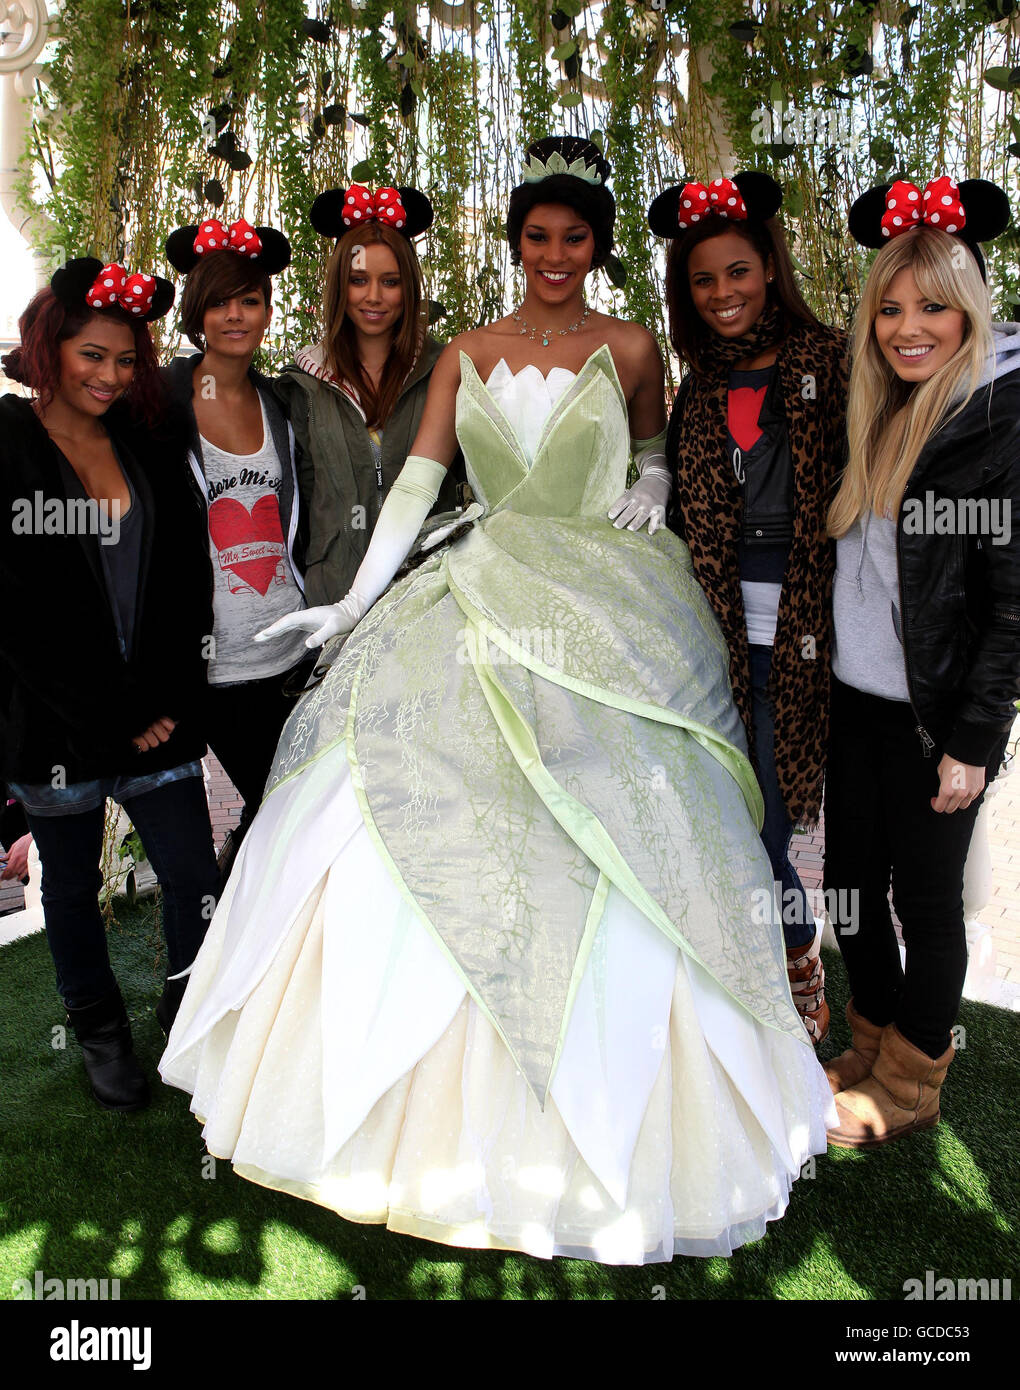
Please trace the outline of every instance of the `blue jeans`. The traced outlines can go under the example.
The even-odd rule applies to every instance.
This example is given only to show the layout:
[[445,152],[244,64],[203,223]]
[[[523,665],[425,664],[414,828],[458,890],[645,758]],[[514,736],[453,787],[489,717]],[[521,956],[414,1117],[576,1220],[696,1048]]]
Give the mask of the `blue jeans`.
[[[56,971],[58,989],[67,1008],[82,1008],[103,998],[118,987],[108,956],[105,927],[97,899],[102,882],[100,864],[106,804],[83,812],[42,816],[26,813],[42,861],[42,899],[46,932]],[[167,974],[178,974],[193,962],[206,930],[220,888],[203,778],[190,777],[163,785],[143,794],[125,797],[121,803],[139,833],[162,890],[164,935],[167,947]]]
[[808,945],[815,935],[814,921],[805,890],[790,861],[788,853],[793,831],[779,788],[774,759],[774,720],[772,703],[767,691],[772,652],[771,646],[749,645],[752,691],[752,735],[758,766],[758,778],[764,801],[764,821],[761,838],[769,858],[781,905],[784,939],[788,947]]

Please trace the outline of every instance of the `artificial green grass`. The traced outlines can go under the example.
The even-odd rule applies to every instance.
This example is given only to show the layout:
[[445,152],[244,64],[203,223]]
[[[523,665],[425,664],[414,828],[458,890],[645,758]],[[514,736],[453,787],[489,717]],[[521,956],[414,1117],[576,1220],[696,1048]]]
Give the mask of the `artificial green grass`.
[[[110,930],[111,955],[133,1022],[137,1051],[154,1082],[151,1108],[132,1116],[104,1113],[92,1102],[74,1037],[55,1049],[53,1029],[63,1022],[46,943],[40,934],[0,950],[5,1013],[0,1030],[3,1123],[0,1150],[0,1299],[12,1297],[15,1279],[43,1277],[119,1279],[121,1299],[644,1299],[904,1299],[904,1282],[934,1270],[936,1278],[1017,1278],[1020,1135],[1016,1106],[1017,1017],[987,1006],[964,1003],[960,1017],[966,1041],[948,1076],[940,1127],[871,1153],[834,1150],[814,1160],[815,1175],[797,1182],[786,1217],[729,1259],[686,1259],[638,1268],[454,1249],[343,1221],[331,1212],[238,1179],[225,1161],[211,1167],[185,1094],[163,1087],[154,1073],[163,1041],[152,1011],[161,984],[161,939],[152,903],[130,908],[118,902],[119,923]],[[824,1056],[846,1046],[846,981],[838,957],[825,956],[834,1025]]]

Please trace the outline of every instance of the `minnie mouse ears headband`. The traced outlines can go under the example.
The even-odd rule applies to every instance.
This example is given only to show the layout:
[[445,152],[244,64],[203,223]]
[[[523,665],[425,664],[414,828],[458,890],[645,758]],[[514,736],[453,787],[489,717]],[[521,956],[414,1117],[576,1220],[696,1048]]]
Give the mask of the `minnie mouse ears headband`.
[[131,275],[121,266],[115,263],[105,264],[93,257],[73,258],[53,274],[50,285],[55,296],[68,308],[87,307],[99,311],[117,306],[133,317],[147,323],[163,317],[173,305],[176,291],[171,283],[159,277],[140,272]]
[[966,180],[958,185],[948,175],[929,181],[923,190],[905,180],[880,185],[862,194],[851,207],[848,222],[850,232],[858,244],[875,248],[921,222],[958,236],[969,244],[990,240],[1002,234],[1010,220],[1009,200],[1004,191],[992,182],[981,179]]
[[373,192],[362,184],[352,184],[346,188],[326,190],[315,199],[310,210],[310,219],[315,230],[325,237],[338,238],[352,228],[374,221],[391,226],[410,241],[431,227],[435,215],[428,197],[413,188],[385,186]]
[[851,207],[848,220],[850,233],[858,243],[867,247],[877,247],[918,225],[926,225],[958,237],[970,248],[984,279],[985,265],[978,243],[994,239],[1007,228],[1011,215],[1009,201],[1004,191],[992,182],[981,179],[966,180],[959,184],[946,175],[930,181],[923,190],[906,180],[880,185],[862,194]]
[[275,275],[291,262],[291,245],[284,235],[270,227],[253,227],[242,218],[225,228],[219,220],[212,218],[198,224],[179,228],[170,235],[164,249],[172,266],[181,273],[189,273],[209,252],[228,250],[256,263],[259,269],[269,275]]
[[757,171],[748,171],[729,178],[715,179],[706,185],[696,181],[687,181],[666,190],[655,198],[648,211],[648,224],[655,235],[674,239],[711,216],[738,222],[762,222],[776,215],[782,203],[782,191],[777,182],[768,175]]

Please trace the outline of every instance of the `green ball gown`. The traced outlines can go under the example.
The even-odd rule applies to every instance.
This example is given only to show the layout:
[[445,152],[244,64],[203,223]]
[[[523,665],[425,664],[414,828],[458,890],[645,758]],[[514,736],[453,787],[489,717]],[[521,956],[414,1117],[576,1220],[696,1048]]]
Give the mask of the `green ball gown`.
[[627,407],[609,348],[601,346],[579,371],[496,368],[486,384],[463,353],[456,428],[483,516],[469,532],[390,589],[343,643],[324,680],[300,701],[283,732],[266,799],[245,841],[191,977],[161,1068],[164,1081],[189,1091],[209,1149],[248,1179],[325,1205],[346,1218],[449,1244],[633,1263],[729,1253],[783,1214],[801,1165],[824,1148],[831,1093],[789,996],[781,930],[771,913],[771,870],[756,830],[762,806],[729,688],[726,646],[678,538],[614,529],[605,512],[624,488],[630,448]]

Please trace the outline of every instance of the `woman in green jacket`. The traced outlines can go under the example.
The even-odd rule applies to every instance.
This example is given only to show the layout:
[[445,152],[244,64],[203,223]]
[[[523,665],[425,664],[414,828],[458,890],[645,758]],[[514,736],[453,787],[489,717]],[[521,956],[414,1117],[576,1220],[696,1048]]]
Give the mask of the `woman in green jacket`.
[[[305,585],[307,601],[312,605],[338,602],[347,592],[364,555],[383,501],[404,464],[421,419],[431,371],[443,347],[425,331],[420,266],[411,240],[429,227],[434,214],[427,198],[412,188],[381,188],[374,193],[359,184],[322,193],[311,207],[311,223],[321,234],[337,238],[327,273],[324,302],[325,335],[321,342],[298,351],[295,364],[285,369],[276,386],[286,402],[302,457],[298,466],[299,489],[308,524]],[[435,510],[450,511],[459,503],[462,468],[450,471]]]

